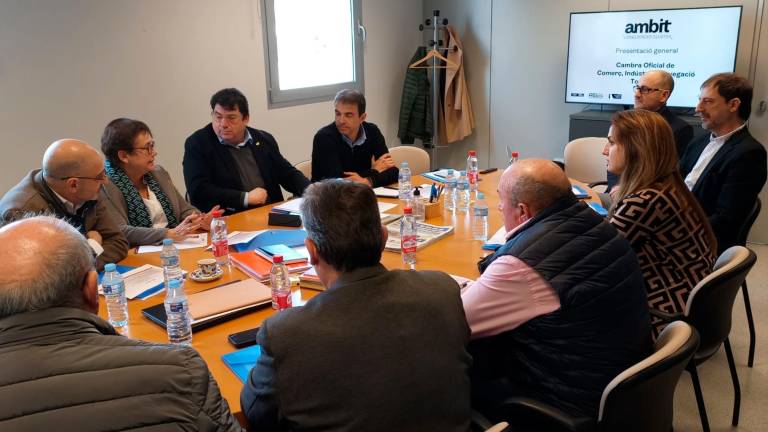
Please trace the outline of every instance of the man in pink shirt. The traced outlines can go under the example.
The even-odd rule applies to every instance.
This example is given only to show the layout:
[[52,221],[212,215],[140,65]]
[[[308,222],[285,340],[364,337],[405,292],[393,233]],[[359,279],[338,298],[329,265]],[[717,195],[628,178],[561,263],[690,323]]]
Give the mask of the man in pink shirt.
[[505,417],[503,400],[509,397],[524,396],[542,400],[570,414],[596,417],[601,393],[606,384],[623,370],[645,357],[651,352],[650,324],[642,276],[635,255],[627,241],[601,217],[572,195],[570,182],[560,168],[550,161],[530,159],[516,162],[503,173],[498,188],[507,241],[501,248],[478,264],[482,275],[462,293],[462,298],[473,341],[470,349],[475,358],[472,377],[473,407],[493,419]]

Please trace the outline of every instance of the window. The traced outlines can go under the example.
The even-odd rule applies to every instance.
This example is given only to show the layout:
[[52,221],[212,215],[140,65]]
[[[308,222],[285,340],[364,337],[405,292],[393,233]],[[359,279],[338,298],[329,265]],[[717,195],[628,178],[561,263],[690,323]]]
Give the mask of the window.
[[265,53],[269,106],[273,108],[329,100],[341,89],[352,88],[363,92],[363,62],[362,43],[366,34],[361,24],[361,0],[263,0]]

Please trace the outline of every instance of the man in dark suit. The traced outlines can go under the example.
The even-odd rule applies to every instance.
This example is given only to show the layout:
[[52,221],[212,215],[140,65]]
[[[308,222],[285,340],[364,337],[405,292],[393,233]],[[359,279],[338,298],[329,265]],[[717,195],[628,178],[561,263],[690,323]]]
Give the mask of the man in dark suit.
[[751,85],[745,78],[729,73],[720,73],[712,76],[703,83],[696,111],[701,115],[703,128],[711,132],[691,143],[680,161],[682,175],[687,185],[700,202],[716,235],[719,253],[736,244],[738,232],[753,207],[758,194],[766,181],[767,161],[765,148],[749,133],[746,123],[750,115],[753,90]]
[[218,204],[230,212],[236,212],[270,203],[283,201],[280,185],[295,195],[300,195],[309,183],[308,179],[280,154],[276,139],[265,131],[248,127],[249,116],[248,101],[238,89],[228,88],[219,91],[211,97],[212,122],[186,139],[183,163],[185,182],[191,203],[205,213]]
[[253,430],[416,431],[468,431],[470,415],[470,385],[467,373],[472,360],[465,348],[469,336],[458,285],[451,277],[441,272],[388,270],[379,263],[388,232],[381,224],[375,195],[370,187],[345,180],[327,180],[313,185],[306,190],[301,208],[302,219],[308,234],[306,244],[310,258],[326,291],[313,298],[302,307],[284,310],[263,322],[257,337],[262,352],[241,393],[241,407]]
[[[663,70],[649,70],[641,76],[634,88],[634,108],[657,112],[665,119],[672,129],[675,141],[678,157],[682,157],[694,134],[693,127],[673,113],[666,104],[671,95],[674,88],[674,80],[671,74]],[[609,172],[607,175],[609,191],[618,182],[619,176]]]

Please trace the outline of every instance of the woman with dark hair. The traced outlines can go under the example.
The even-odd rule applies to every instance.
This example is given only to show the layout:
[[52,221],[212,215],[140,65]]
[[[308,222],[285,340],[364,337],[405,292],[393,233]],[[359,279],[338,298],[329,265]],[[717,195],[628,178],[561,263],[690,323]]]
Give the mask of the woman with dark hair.
[[[614,203],[609,212],[610,223],[627,238],[638,256],[648,292],[649,307],[670,313],[683,312],[689,295],[694,286],[711,272],[716,258],[717,243],[707,218],[696,199],[684,184],[678,168],[678,161],[673,133],[667,122],[658,113],[642,110],[627,110],[614,113],[608,137],[608,143],[602,153],[608,157],[608,171],[620,176],[620,180],[612,195]],[[656,335],[663,327],[657,320],[653,324]]]
[[136,246],[160,243],[164,238],[170,238],[176,241],[182,240],[199,229],[209,230],[213,210],[218,210],[218,205],[207,214],[202,214],[184,199],[174,186],[168,173],[160,166],[155,163],[156,152],[154,139],[148,126],[141,121],[124,118],[119,118],[110,122],[106,127],[101,139],[101,148],[106,157],[105,170],[110,181],[101,188],[100,199],[104,200],[111,217],[117,222],[132,247]]

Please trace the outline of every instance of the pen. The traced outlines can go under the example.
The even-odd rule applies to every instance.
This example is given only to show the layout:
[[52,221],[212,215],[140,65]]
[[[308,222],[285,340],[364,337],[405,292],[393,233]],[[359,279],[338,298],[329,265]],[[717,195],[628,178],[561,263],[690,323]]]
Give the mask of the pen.
[[430,194],[430,204],[431,202],[432,204],[437,196],[437,188],[435,184],[436,183],[432,183]]

